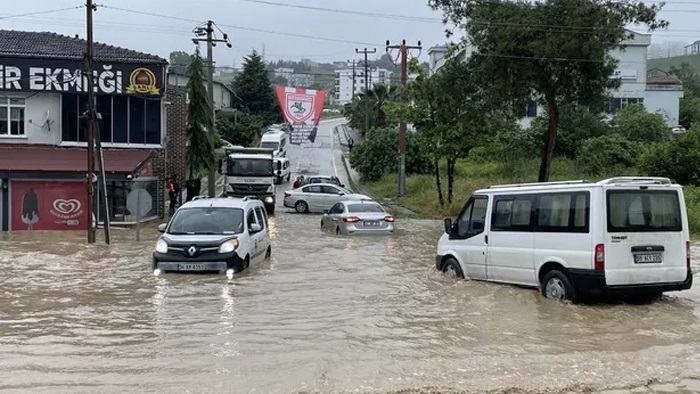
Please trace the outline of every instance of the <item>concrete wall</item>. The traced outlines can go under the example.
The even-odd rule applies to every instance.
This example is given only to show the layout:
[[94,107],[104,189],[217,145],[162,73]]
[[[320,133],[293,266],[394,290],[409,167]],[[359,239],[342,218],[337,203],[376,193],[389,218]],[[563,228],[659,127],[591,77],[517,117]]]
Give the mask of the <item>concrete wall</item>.
[[[21,98],[25,98],[25,137],[20,137],[14,136],[10,137],[6,136],[0,136],[0,143],[18,143],[58,145],[61,141],[61,96],[57,93],[17,94],[13,93],[3,92],[0,95],[5,96]],[[48,122],[42,126],[43,121],[47,111],[49,111]]]
[[[215,109],[227,108],[231,108],[232,96],[231,92],[226,89],[221,83],[215,81],[214,86],[214,103]],[[182,88],[186,88],[189,78],[185,76],[177,74],[168,74],[168,85],[175,86]]]

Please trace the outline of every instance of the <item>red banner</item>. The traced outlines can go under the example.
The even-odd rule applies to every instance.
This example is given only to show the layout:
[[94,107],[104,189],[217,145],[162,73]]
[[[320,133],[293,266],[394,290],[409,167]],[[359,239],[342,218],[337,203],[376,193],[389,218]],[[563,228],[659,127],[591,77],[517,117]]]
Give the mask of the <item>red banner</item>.
[[325,91],[302,88],[287,87],[280,85],[276,85],[276,94],[286,122],[292,125],[292,131],[290,135],[290,143],[295,144],[300,144],[307,140],[314,142],[318,125],[322,114],[325,98]]
[[70,181],[66,182],[52,181],[11,181],[11,230],[82,230],[87,229],[87,203],[86,186],[84,182]]

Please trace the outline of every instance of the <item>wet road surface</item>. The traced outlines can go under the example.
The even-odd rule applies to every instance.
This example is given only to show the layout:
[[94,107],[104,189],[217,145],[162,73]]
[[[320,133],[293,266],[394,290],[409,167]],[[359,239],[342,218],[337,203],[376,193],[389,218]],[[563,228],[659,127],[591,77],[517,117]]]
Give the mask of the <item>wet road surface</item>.
[[[0,393],[199,393],[390,392],[410,388],[406,393],[498,392],[577,393],[619,389],[608,393],[651,392],[700,392],[700,289],[670,294],[650,305],[566,305],[542,299],[536,291],[485,283],[451,280],[434,271],[435,243],[441,231],[440,222],[412,220],[397,222],[398,234],[386,237],[338,237],[320,232],[320,216],[294,214],[282,209],[270,220],[274,257],[229,280],[222,276],[174,275],[155,277],[150,273],[150,256],[157,234],[153,225],[146,228],[140,243],[135,243],[133,230],[116,230],[113,246],[85,246],[83,233],[20,233],[0,235]],[[302,160],[300,170],[333,173],[332,162],[338,155],[331,145],[331,123],[322,127],[315,147],[290,150],[291,161]],[[700,261],[700,249],[695,249],[695,262]]]

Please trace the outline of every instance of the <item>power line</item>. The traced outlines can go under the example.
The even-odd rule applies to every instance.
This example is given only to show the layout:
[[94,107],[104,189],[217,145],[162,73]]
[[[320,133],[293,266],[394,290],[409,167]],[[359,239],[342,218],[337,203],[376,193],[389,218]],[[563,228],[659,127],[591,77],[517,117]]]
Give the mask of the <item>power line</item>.
[[394,19],[395,20],[403,20],[430,23],[442,23],[442,18],[434,18],[391,14],[359,11],[354,10],[327,8],[303,5],[282,3],[266,0],[239,0],[247,2],[267,5],[309,10],[345,14],[369,17]]
[[55,9],[39,11],[30,12],[26,13],[10,15],[0,16],[0,19],[5,19],[22,17],[35,15],[48,14],[66,11],[84,8],[83,4],[78,6],[70,7]]
[[[336,39],[327,37],[306,35],[295,33],[274,31],[265,29],[253,28],[227,24],[219,24],[220,26],[238,30],[257,32],[284,36],[289,37],[295,37],[322,41],[335,42],[348,44],[371,45],[377,45],[370,43],[340,39]],[[161,18],[181,21],[195,23],[199,23],[200,21],[191,19],[166,15],[151,12],[139,11],[117,7],[111,6],[103,6],[102,7],[124,12]]]

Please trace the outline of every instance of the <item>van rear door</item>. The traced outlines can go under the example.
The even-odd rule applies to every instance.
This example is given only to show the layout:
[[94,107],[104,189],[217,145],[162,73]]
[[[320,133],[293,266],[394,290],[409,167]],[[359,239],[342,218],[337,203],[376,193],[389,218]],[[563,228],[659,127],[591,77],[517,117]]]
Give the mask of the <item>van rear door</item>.
[[607,188],[606,193],[606,217],[607,231],[604,248],[604,260],[606,281],[609,286],[678,282],[684,281],[687,275],[686,254],[686,243],[689,239],[682,189],[678,187],[666,187],[643,186],[634,188]]

